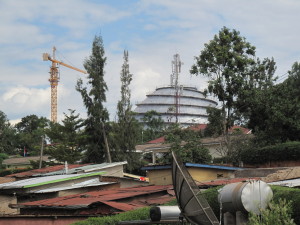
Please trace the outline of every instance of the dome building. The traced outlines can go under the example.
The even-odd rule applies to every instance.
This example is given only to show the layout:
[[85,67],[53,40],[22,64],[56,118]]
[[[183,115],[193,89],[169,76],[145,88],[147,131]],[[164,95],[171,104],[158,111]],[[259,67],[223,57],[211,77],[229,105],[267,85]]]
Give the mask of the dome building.
[[179,123],[183,126],[188,126],[193,124],[206,123],[208,116],[206,110],[209,107],[217,107],[217,102],[204,96],[204,93],[198,90],[194,87],[178,85],[178,76],[180,71],[181,63],[178,53],[174,57],[174,61],[172,61],[173,72],[171,76],[171,85],[157,88],[154,92],[146,95],[146,99],[141,102],[136,104],[136,107],[134,111],[136,114],[135,118],[141,121],[147,112],[153,110],[160,113],[161,117],[165,123]]

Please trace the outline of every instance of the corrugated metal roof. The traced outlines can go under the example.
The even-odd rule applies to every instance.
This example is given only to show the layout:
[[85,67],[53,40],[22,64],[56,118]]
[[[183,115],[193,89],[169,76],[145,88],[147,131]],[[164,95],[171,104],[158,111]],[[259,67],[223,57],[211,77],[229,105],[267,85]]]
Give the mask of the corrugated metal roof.
[[41,186],[46,184],[62,182],[62,181],[73,180],[78,179],[83,177],[96,176],[103,174],[105,173],[103,172],[98,172],[96,173],[79,174],[67,175],[61,175],[51,176],[36,178],[32,178],[24,180],[17,181],[0,184],[0,189],[9,189],[28,188],[37,186]]
[[283,186],[290,187],[300,187],[300,178],[296,179],[292,179],[279,181],[273,182],[268,183],[268,184],[273,185]]
[[65,190],[76,189],[85,187],[102,186],[115,183],[116,182],[100,182],[98,176],[97,178],[81,182],[73,184],[69,184],[65,186],[58,185],[60,186],[56,187],[47,188],[43,189],[35,190],[28,191],[28,193],[49,193],[61,191]]
[[[122,162],[105,163],[99,164],[85,165],[83,166],[70,169],[68,169],[68,174],[81,173],[93,172],[94,171],[105,170],[105,169],[113,167],[127,164],[126,160]],[[49,176],[65,174],[65,169],[57,171],[41,174],[36,174],[32,176]]]
[[[231,171],[239,170],[243,170],[244,168],[233,167],[225,166],[213,165],[203,164],[189,163],[185,163],[186,168],[187,167],[191,167],[208,168],[212,169],[227,170],[233,170]],[[151,166],[146,166],[141,168],[141,170],[154,170],[167,169],[171,169],[171,165],[155,165]]]
[[[51,166],[39,169],[36,169],[19,173],[12,174],[5,176],[8,177],[14,177],[19,178],[26,177],[30,177],[37,174],[41,174],[40,175],[48,173],[57,171],[64,170],[65,166],[66,165],[54,165],[56,166]],[[72,164],[68,165],[68,168],[71,169],[84,166],[89,164]]]
[[[169,201],[175,197],[170,195],[167,199],[168,191],[173,186],[169,185],[164,186],[148,186],[129,188],[124,188],[109,190],[105,190],[90,192],[62,197],[55,198],[36,201],[19,204],[18,205],[19,208],[41,208],[58,209],[62,208],[75,209],[87,209],[91,206],[98,204],[104,204],[117,209],[121,211],[128,211],[138,207],[141,207],[155,202],[155,199],[159,198],[158,194],[160,191],[162,198],[160,202],[164,201],[165,202]],[[134,200],[134,197],[143,196],[151,197],[151,194],[155,194],[154,198],[150,198],[149,203],[145,200]],[[91,214],[91,211],[83,211],[79,214]],[[96,213],[103,214],[104,209],[103,209]],[[124,199],[127,199],[125,204]],[[94,210],[93,207],[91,207],[91,210]],[[131,203],[130,198],[132,201]]]

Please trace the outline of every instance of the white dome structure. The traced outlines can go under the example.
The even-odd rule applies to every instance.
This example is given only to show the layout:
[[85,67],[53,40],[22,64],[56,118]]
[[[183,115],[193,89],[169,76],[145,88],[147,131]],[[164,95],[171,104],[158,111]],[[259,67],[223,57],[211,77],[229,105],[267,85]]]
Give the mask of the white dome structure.
[[206,110],[209,107],[217,107],[217,102],[204,96],[203,92],[199,91],[196,87],[182,86],[178,88],[172,86],[159,87],[152,93],[145,95],[147,96],[145,100],[141,102],[136,104],[137,106],[134,111],[136,113],[135,118],[141,121],[147,112],[153,110],[160,114],[165,123],[173,123],[177,122],[184,126],[188,126],[193,124],[206,123],[208,116]]

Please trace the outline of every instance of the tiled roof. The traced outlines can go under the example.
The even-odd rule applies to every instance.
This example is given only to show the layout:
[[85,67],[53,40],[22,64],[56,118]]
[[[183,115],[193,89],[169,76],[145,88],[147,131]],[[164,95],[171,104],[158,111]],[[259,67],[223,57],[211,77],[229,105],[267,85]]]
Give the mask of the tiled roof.
[[198,125],[194,125],[187,128],[187,129],[191,130],[198,131],[206,129],[207,125],[208,124],[196,124]]
[[149,144],[164,143],[165,141],[165,137],[163,136],[161,137],[160,137],[156,139],[152,140],[146,143]]
[[[100,211],[94,212],[93,209],[96,204],[103,206],[103,204],[111,207],[120,211],[127,211],[155,203],[159,196],[163,197],[159,199],[159,203],[169,201],[174,198],[174,194],[172,197],[168,191],[168,190],[172,188],[171,184],[166,186],[148,186],[129,188],[124,188],[109,190],[96,191],[62,197],[55,198],[24,203],[18,205],[19,208],[32,208],[67,209],[80,209],[84,210],[77,213],[80,214],[89,214],[93,213],[100,214],[108,214],[109,210],[103,208]],[[138,200],[134,197],[141,197],[143,196],[147,196],[147,200],[140,200],[143,198],[138,198]],[[155,196],[151,197],[152,193]]]
[[[247,134],[251,133],[251,130],[250,130],[246,128],[240,127],[242,126],[235,126],[237,125],[233,126],[229,129],[229,133],[231,133],[236,130],[238,129],[242,131],[244,133],[242,134]],[[198,125],[194,125],[187,128],[186,129],[197,131],[203,130],[206,129],[207,125],[208,124],[196,124]],[[163,136],[161,137],[160,137],[156,139],[150,141],[145,144],[153,144],[164,143],[165,141],[165,137]]]

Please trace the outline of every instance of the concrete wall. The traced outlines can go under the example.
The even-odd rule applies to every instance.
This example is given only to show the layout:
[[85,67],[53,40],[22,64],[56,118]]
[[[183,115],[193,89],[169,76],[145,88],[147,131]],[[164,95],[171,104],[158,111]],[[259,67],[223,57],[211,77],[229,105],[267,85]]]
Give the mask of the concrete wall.
[[43,225],[68,225],[78,221],[79,221],[89,218],[87,217],[75,217],[71,216],[67,217],[51,216],[46,217],[26,216],[18,216],[14,217],[10,216],[8,217],[0,217],[0,225],[38,225],[36,224]]
[[94,191],[104,190],[111,189],[120,188],[120,184],[116,183],[117,184],[111,184],[99,186],[89,187],[73,189],[61,191],[59,192],[58,197],[69,196],[67,195],[79,194]]
[[188,170],[193,179],[200,182],[203,181],[208,181],[217,179],[230,178],[234,178],[234,171],[224,170],[215,169],[205,168],[188,168]]
[[17,180],[13,177],[0,177],[0,184],[4,183],[13,182]]
[[[190,167],[192,168],[187,168],[189,172],[193,179],[200,182],[203,181],[208,181],[217,179],[228,178],[234,178],[234,171],[203,168],[198,168]],[[165,169],[161,170],[150,170],[146,173],[149,178],[149,184],[152,185],[167,185],[172,184],[172,174],[171,169]]]
[[248,178],[255,177],[265,177],[270,174],[277,172],[279,170],[286,169],[284,168],[254,168],[252,169],[247,169],[235,171],[235,177],[239,178],[244,177],[250,177]]
[[17,199],[16,196],[12,195],[0,195],[0,203],[1,201],[0,208],[0,215],[9,214],[17,214],[18,212],[18,210],[16,209],[11,209],[9,206],[9,204],[15,204],[17,203]]
[[171,169],[165,169],[163,170],[149,170],[147,173],[147,177],[149,177],[149,184],[152,185],[167,185],[172,184],[172,176]]

